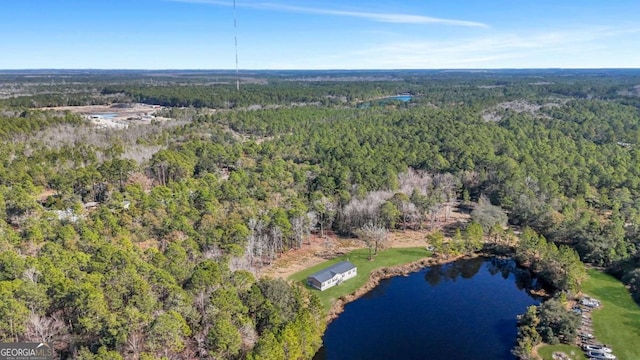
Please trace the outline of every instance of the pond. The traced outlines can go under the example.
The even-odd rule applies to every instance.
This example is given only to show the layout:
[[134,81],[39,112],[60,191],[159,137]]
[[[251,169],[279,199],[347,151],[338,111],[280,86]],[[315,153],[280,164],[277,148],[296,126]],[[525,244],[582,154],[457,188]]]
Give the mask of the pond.
[[517,315],[525,312],[528,306],[539,304],[539,299],[532,296],[526,290],[536,283],[527,270],[519,269],[511,259],[475,258],[442,265],[429,267],[418,272],[381,281],[379,285],[360,299],[346,305],[343,313],[328,326],[323,338],[324,345],[315,356],[314,360],[358,359],[516,359],[509,353],[515,344]]
[[381,100],[397,100],[405,102],[408,102],[412,100],[413,96],[411,95],[396,95],[398,96],[394,96],[383,99]]
[[97,117],[105,119],[112,119],[114,118],[119,114],[115,113],[96,113],[89,115],[92,117]]
[[367,101],[360,103],[356,106],[359,108],[369,108],[376,105],[379,106],[383,106],[391,103],[400,101],[401,102],[406,103],[410,102],[413,98],[413,96],[408,94],[402,94],[400,95],[392,96],[379,99],[375,100]]

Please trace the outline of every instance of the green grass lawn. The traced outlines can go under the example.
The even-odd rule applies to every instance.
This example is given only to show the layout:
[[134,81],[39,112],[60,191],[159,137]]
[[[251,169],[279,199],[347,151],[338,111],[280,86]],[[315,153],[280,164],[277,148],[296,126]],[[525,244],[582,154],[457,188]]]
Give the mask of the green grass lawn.
[[[420,260],[420,259],[431,256],[431,253],[422,247],[418,248],[393,248],[381,251],[378,254],[371,262],[368,258],[369,254],[368,249],[363,249],[355,250],[347,254],[301,271],[290,276],[288,279],[292,281],[300,282],[307,288],[317,292],[326,311],[330,308],[334,300],[344,295],[351,294],[366,283],[371,272],[376,269],[404,264]],[[306,277],[333,264],[345,260],[350,261],[357,266],[357,276],[329,289],[323,291],[319,291],[306,285]]]
[[562,352],[570,356],[571,360],[585,360],[587,359],[582,350],[576,345],[571,345],[562,344],[558,345],[547,345],[541,346],[538,350],[538,354],[541,360],[553,360],[552,355],[556,352]]
[[590,270],[588,280],[583,283],[583,292],[601,301],[602,305],[601,309],[593,311],[592,315],[594,330],[594,335],[599,342],[609,345],[619,360],[635,360],[640,359],[640,307],[633,301],[629,292],[620,281],[602,272]]

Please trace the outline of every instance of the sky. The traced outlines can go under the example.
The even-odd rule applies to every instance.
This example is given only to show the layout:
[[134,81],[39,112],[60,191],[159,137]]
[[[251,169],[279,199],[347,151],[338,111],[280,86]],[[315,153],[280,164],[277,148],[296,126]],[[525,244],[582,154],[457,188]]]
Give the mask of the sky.
[[234,0],[0,0],[0,69],[235,69],[235,35],[240,69],[420,69],[521,68],[640,68],[640,0],[322,0],[236,0],[237,29],[234,29]]

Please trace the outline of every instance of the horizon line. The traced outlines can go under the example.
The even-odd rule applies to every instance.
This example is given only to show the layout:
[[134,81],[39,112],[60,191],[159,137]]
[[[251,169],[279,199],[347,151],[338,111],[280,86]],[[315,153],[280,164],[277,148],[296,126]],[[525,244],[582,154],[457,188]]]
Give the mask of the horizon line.
[[[402,71],[431,70],[440,71],[444,70],[455,71],[471,71],[494,70],[614,70],[618,69],[623,70],[640,70],[640,67],[487,67],[483,68],[479,67],[461,68],[397,68],[324,68],[320,69],[314,68],[253,68],[239,69],[240,72],[244,71],[248,72],[253,71]],[[33,71],[226,71],[235,72],[236,68],[58,68],[41,67],[37,68],[0,68],[0,72]]]

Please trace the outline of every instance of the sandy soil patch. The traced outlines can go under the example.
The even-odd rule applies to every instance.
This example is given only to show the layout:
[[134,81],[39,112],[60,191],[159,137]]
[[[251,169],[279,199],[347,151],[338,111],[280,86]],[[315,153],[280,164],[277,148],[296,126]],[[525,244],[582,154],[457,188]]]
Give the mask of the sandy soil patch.
[[332,233],[328,233],[324,238],[318,235],[312,235],[309,240],[304,243],[300,249],[296,249],[290,250],[282,254],[273,262],[260,270],[260,276],[267,277],[287,279],[290,275],[310,267],[357,249],[366,247],[364,243],[356,239],[352,239],[340,238]]
[[485,110],[482,114],[483,121],[496,122],[502,120],[505,110],[510,110],[517,113],[527,113],[544,118],[549,118],[547,115],[540,112],[541,109],[546,108],[558,107],[560,104],[556,102],[548,102],[541,105],[523,100],[513,100],[515,101],[504,102],[500,103],[493,107]]
[[[282,254],[269,265],[258,270],[258,275],[262,277],[282,278],[286,280],[289,276],[310,267],[342,255],[357,249],[366,248],[364,242],[355,238],[342,238],[329,231],[324,238],[316,234],[312,235],[308,240],[304,242],[301,248],[290,250]],[[386,248],[402,248],[428,246],[424,238],[431,232],[430,226],[420,231],[412,230],[393,231],[389,233]],[[450,204],[450,207],[443,208],[437,216],[432,231],[441,230],[451,226],[456,226],[470,221],[470,214],[460,211],[459,204]]]
[[[313,235],[309,242],[305,242],[301,248],[288,251],[284,253],[271,264],[261,269],[259,275],[264,277],[281,278],[286,280],[290,276],[305,269],[342,255],[357,249],[367,248],[363,241],[353,238],[341,238],[332,233],[327,235],[325,239],[317,235]],[[429,231],[421,231],[408,230],[404,231],[397,231],[389,233],[388,240],[386,248],[407,248],[427,246],[425,238]]]
[[[341,238],[332,233],[328,233],[325,237],[314,235],[299,249],[295,249],[284,253],[270,265],[261,269],[258,274],[262,277],[267,277],[287,279],[291,275],[310,267],[357,249],[365,248],[365,243],[357,239]],[[425,267],[450,262],[468,256],[460,255],[453,257],[440,257],[426,258],[412,263],[379,269],[372,272],[367,283],[351,294],[343,296],[335,301],[327,315],[327,321],[329,322],[336,318],[343,310],[346,304],[359,298],[375,287],[383,279],[418,271]],[[425,238],[429,231],[420,231],[408,230],[406,231],[396,231],[389,234],[386,248],[403,248],[427,246]],[[459,222],[465,215],[463,214],[449,219],[451,223]]]
[[49,196],[52,196],[56,194],[57,193],[55,190],[51,189],[45,189],[44,191],[36,195],[36,200],[40,202],[44,202]]
[[132,124],[148,124],[152,121],[165,121],[170,119],[155,115],[162,107],[156,105],[138,104],[114,104],[112,105],[65,106],[40,108],[43,110],[68,111],[82,115],[98,127],[109,128],[125,128]]

